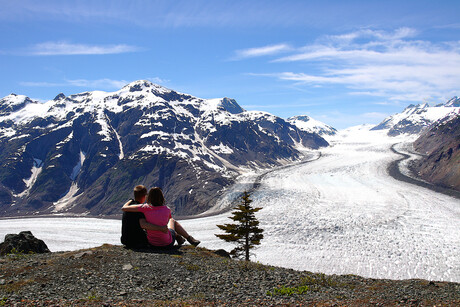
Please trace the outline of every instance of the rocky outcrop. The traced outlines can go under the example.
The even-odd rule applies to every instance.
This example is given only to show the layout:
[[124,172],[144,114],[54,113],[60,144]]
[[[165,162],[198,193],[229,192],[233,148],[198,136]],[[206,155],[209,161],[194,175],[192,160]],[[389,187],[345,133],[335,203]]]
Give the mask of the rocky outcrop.
[[424,132],[414,143],[414,148],[424,157],[414,162],[412,166],[413,170],[423,179],[432,183],[460,191],[460,114],[453,114],[449,116],[433,125],[430,129]]
[[6,234],[4,243],[0,243],[0,255],[6,255],[12,253],[22,253],[26,254],[33,253],[49,253],[50,251],[47,246],[42,240],[38,239],[29,231],[24,231],[17,234]]

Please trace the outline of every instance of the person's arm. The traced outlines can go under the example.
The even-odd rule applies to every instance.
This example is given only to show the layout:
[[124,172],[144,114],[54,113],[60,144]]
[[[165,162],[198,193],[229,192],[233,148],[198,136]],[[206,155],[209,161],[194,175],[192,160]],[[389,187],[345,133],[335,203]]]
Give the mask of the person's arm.
[[143,206],[141,204],[135,205],[131,205],[133,202],[133,200],[129,200],[128,202],[124,204],[121,210],[125,212],[139,212],[139,207]]
[[164,233],[168,233],[169,230],[168,229],[166,225],[162,226],[155,225],[147,222],[145,218],[140,218],[139,221],[141,228],[148,230],[160,231]]

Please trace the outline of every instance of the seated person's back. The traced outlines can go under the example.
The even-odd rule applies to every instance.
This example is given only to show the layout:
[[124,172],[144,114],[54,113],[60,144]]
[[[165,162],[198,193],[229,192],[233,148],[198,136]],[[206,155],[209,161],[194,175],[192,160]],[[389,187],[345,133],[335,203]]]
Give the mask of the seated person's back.
[[[146,234],[145,230],[141,228],[139,220],[145,218],[144,214],[140,212],[123,212],[122,221],[122,228],[121,243],[130,248],[140,248],[147,247],[148,243]],[[136,198],[131,201],[131,205],[138,204],[142,204],[145,200],[147,193],[147,189],[143,186],[139,185],[134,188],[134,197]]]

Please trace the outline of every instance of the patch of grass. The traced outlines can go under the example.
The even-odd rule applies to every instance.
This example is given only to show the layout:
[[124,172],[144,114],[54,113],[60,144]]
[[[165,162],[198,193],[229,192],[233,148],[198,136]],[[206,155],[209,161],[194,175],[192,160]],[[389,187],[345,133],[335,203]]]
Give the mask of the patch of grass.
[[0,306],[6,306],[8,298],[5,296],[3,296],[0,300]]
[[332,276],[328,276],[322,273],[316,274],[311,273],[301,278],[298,286],[288,287],[283,285],[283,286],[273,289],[273,291],[267,291],[267,295],[271,296],[280,295],[284,295],[289,296],[297,294],[303,294],[309,291],[319,291],[323,288],[342,287],[347,285],[337,282]]
[[197,271],[201,269],[202,268],[198,265],[193,263],[184,262],[180,262],[179,264],[185,266],[186,269],[190,271]]
[[309,291],[310,290],[308,286],[304,285],[305,286],[290,287],[286,287],[284,286],[276,288],[273,289],[273,292],[267,291],[267,295],[270,296],[282,295],[285,296],[291,296],[297,294],[303,294]]
[[200,266],[197,266],[199,265],[189,263],[189,264],[186,265],[187,270],[192,271],[196,271],[200,270]]
[[340,285],[339,283],[330,276],[326,276],[325,274],[321,273],[318,274],[316,274],[308,275],[302,278],[300,282],[302,286],[303,285],[317,286],[324,287],[336,287]]
[[95,291],[91,291],[88,295],[87,300],[90,301],[96,301],[101,300],[101,298],[99,294]]
[[13,248],[6,256],[13,260],[17,260],[25,258],[28,255],[36,254],[33,252],[25,253],[21,251],[16,249],[17,248]]

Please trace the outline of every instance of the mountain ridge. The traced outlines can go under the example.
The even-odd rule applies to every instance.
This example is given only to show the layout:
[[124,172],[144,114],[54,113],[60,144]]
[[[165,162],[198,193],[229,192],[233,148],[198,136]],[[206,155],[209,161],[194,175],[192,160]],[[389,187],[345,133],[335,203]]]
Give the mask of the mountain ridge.
[[388,136],[396,136],[402,134],[418,134],[420,133],[438,120],[453,112],[458,114],[460,111],[460,99],[456,96],[445,102],[432,107],[427,103],[414,105],[412,104],[408,106],[401,112],[387,117],[380,123],[370,130],[388,130]]
[[12,94],[0,99],[0,211],[2,215],[13,215],[31,213],[68,213],[98,215],[117,214],[123,201],[131,196],[134,184],[163,187],[173,210],[182,215],[196,214],[209,208],[228,185],[245,169],[269,168],[302,159],[301,149],[316,149],[329,144],[317,134],[303,131],[280,118],[265,112],[247,111],[240,107],[236,101],[227,97],[216,99],[203,99],[171,90],[144,80],[139,80],[131,83],[114,92],[93,91],[70,95],[59,94],[52,100],[42,103],[21,95]]

